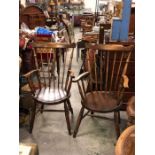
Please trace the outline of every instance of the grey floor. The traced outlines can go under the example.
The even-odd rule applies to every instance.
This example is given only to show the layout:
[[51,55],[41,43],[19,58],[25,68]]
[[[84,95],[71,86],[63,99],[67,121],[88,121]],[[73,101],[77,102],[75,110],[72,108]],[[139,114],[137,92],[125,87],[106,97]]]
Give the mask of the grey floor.
[[[38,113],[35,120],[33,132],[32,134],[29,134],[27,129],[28,125],[21,127],[19,131],[20,142],[34,142],[38,144],[39,152],[40,155],[114,155],[114,150],[116,141],[116,137],[114,128],[113,117],[113,113],[101,115],[100,116],[106,117],[105,119],[101,118],[92,117],[88,116],[84,118],[80,126],[78,134],[76,138],[68,135],[64,113],[57,113],[53,112],[53,113],[46,112],[42,114]],[[78,91],[77,85],[74,83],[71,90],[71,96],[70,100],[74,111],[74,117],[72,123],[72,131],[74,128],[75,124],[79,111],[81,107],[80,98]],[[80,64],[81,66],[81,61],[76,62],[76,49],[74,55],[72,68],[73,68],[75,75],[78,75]],[[125,112],[121,112],[121,120],[122,130],[126,125],[126,121],[127,117]],[[76,40],[81,37],[81,33],[80,33],[79,29],[75,29]],[[63,105],[59,105],[57,106],[63,109]],[[24,102],[32,102],[28,100]]]

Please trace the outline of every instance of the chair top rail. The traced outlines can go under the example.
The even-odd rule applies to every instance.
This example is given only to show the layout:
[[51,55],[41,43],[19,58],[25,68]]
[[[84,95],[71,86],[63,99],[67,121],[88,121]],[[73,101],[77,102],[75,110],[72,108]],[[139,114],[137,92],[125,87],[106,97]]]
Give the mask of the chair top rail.
[[75,48],[76,44],[74,43],[70,44],[66,43],[61,43],[63,42],[59,43],[45,42],[35,42],[31,43],[32,47],[37,48],[56,48],[54,49],[59,48]]
[[86,44],[86,48],[88,48],[96,50],[100,50],[112,52],[118,51],[122,52],[120,51],[129,51],[133,49],[134,47],[134,45],[125,46],[116,44],[96,44],[98,45],[92,44]]

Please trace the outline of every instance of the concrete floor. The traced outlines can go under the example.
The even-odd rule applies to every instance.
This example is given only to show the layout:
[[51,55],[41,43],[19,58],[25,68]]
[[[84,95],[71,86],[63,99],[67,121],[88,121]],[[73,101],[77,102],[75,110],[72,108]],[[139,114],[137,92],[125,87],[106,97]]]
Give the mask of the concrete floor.
[[[27,125],[20,128],[19,132],[20,142],[30,142],[34,141],[38,144],[39,150],[40,155],[114,155],[114,151],[116,140],[113,118],[113,113],[101,115],[106,117],[108,119],[104,119],[93,117],[88,116],[84,118],[80,126],[79,131],[76,138],[68,135],[65,117],[64,113],[57,113],[53,112],[53,113],[46,112],[42,114],[38,113],[36,117],[32,134],[29,134],[27,130]],[[71,96],[70,100],[74,111],[74,115],[72,123],[72,130],[74,128],[80,108],[81,108],[80,97],[76,83],[73,83],[71,91]],[[73,63],[72,67],[76,75],[78,75],[80,64],[81,66],[81,61],[76,62],[76,49],[74,53]],[[121,112],[121,118],[122,130],[126,125],[126,121],[127,117],[125,112]],[[75,29],[76,40],[81,37],[81,33],[80,33],[79,29]],[[63,104],[55,106],[63,109]]]

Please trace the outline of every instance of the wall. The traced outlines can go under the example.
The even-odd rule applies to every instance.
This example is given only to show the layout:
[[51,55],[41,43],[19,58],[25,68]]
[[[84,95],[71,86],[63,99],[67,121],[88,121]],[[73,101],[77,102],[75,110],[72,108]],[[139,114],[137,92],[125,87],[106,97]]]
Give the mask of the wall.
[[95,12],[95,8],[96,0],[84,0],[85,8],[90,8],[92,12]]

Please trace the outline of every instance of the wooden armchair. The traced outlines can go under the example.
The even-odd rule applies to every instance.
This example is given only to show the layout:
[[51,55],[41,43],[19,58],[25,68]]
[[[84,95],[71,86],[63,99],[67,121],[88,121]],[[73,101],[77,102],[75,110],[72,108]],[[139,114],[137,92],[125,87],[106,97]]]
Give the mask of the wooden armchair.
[[[35,118],[36,109],[36,105],[39,104],[41,105],[41,112],[46,111],[57,111],[61,112],[61,111],[65,112],[66,121],[67,123],[68,133],[71,134],[71,128],[69,114],[69,110],[73,115],[73,111],[70,102],[69,97],[70,99],[70,90],[72,82],[73,74],[71,70],[73,54],[75,44],[55,43],[48,43],[42,42],[39,43],[35,42],[37,43],[32,43],[34,59],[36,69],[31,71],[23,76],[27,78],[31,90],[34,102],[34,106],[32,111],[32,115],[30,125],[30,134],[32,131]],[[64,104],[64,110],[50,110],[45,107],[44,106],[60,104]]]
[[[129,80],[126,74],[129,60],[133,49],[132,45],[128,46],[116,45],[106,44],[108,45],[101,45],[103,44],[95,45],[90,44],[86,45],[87,50],[86,53],[86,57],[83,68],[85,72],[83,73],[72,81],[77,82],[79,90],[79,92],[81,96],[81,103],[82,105],[77,121],[73,135],[73,137],[76,137],[81,121],[85,116],[89,114],[89,112],[94,113],[94,112],[103,113],[114,112],[114,117],[115,127],[117,135],[118,138],[120,134],[119,122],[120,124],[120,117],[119,110],[122,104],[121,99],[122,101],[123,93],[125,88],[128,88],[128,82]],[[86,114],[83,110],[87,110]]]

